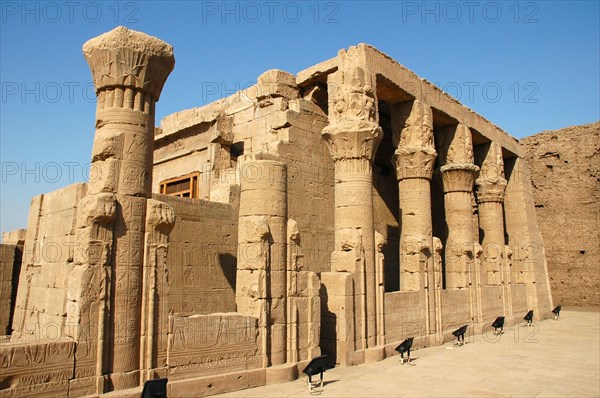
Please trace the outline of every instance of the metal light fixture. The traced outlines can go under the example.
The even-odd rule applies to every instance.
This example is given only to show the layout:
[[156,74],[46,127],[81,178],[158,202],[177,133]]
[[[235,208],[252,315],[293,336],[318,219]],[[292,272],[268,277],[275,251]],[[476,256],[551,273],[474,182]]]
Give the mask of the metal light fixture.
[[[327,355],[319,355],[321,356],[314,357],[303,370],[303,373],[308,376],[307,384],[308,382],[309,392],[314,386],[315,388],[318,384],[321,388],[323,385],[324,377],[323,375],[325,371],[334,367],[328,363],[327,359]],[[320,375],[320,379],[316,381],[311,380],[313,376],[318,374]]]
[[464,336],[468,327],[468,325],[463,325],[463,326],[451,333],[456,337],[457,337],[457,342],[453,343],[455,344],[453,345],[460,346],[464,345]]
[[525,326],[525,327],[529,326],[533,326],[533,317],[534,311],[530,309],[523,319],[527,322]]
[[557,305],[552,311],[552,312],[554,315],[554,319],[557,320],[559,319],[561,309],[561,305]]
[[167,386],[168,378],[160,378],[146,381],[143,388],[141,398],[167,398]]
[[[493,322],[491,326],[494,328],[494,333],[495,335],[504,333],[503,332],[503,328],[505,319],[505,317],[501,316],[502,317],[497,317],[495,321]],[[497,330],[500,329],[500,331]]]
[[[410,337],[405,340],[399,345],[395,348],[395,352],[396,351],[400,354],[401,358],[401,364],[408,363],[410,363],[410,351],[413,343],[414,337]],[[405,353],[407,354],[407,358],[405,360],[404,356],[404,352]]]

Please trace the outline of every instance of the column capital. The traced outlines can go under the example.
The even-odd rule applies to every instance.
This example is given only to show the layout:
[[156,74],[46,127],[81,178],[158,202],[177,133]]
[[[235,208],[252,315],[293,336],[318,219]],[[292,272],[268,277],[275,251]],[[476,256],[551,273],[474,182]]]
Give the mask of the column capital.
[[461,163],[459,164],[448,164],[440,168],[443,181],[444,193],[457,192],[472,192],[476,175],[479,170],[479,167],[470,163]]
[[398,180],[401,180],[413,178],[420,178],[430,180],[432,176],[434,164],[437,154],[434,148],[426,147],[420,147],[411,146],[407,147],[401,147],[396,150],[393,156],[393,160],[396,167],[396,175]]
[[325,140],[328,146],[331,156],[335,162],[354,159],[365,160],[372,162],[376,151],[383,135],[382,129],[375,123],[364,121],[349,121],[328,126],[323,129],[322,136]]
[[392,160],[395,164],[396,168],[396,173],[398,180],[413,178],[422,178],[430,180],[432,175],[434,164],[437,154],[434,145],[432,109],[429,106],[418,100],[403,104],[399,108],[400,117],[404,122],[400,122],[399,133],[398,147],[395,152]]
[[495,142],[491,142],[488,150],[482,164],[479,178],[477,178],[476,183],[478,185],[477,194],[477,199],[479,203],[492,202],[503,202],[505,190],[507,185],[507,181],[504,177],[504,166],[502,154],[502,147]]
[[369,82],[368,75],[364,69],[349,60],[343,69],[330,78],[329,84],[332,88],[329,100],[329,125],[323,129],[322,136],[326,141],[332,157],[335,162],[353,159],[372,161],[378,146],[383,136],[383,132],[378,123],[377,110],[377,102],[373,88]]
[[477,183],[478,183],[477,194],[477,202],[480,203],[496,202],[503,203],[505,194],[506,184],[507,186],[506,180],[504,180],[504,183],[488,183],[481,184],[478,178]]
[[122,88],[129,88],[150,94],[157,101],[168,76],[173,69],[175,63],[172,46],[157,38],[120,26],[111,31],[89,40],[83,46],[83,52],[92,72],[96,93],[107,89]]

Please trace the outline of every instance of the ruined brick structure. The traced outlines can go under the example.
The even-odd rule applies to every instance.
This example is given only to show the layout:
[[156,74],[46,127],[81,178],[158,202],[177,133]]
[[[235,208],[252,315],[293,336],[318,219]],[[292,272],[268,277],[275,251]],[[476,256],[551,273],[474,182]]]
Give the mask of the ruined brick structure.
[[[174,65],[173,48],[158,39],[121,27],[87,42],[83,51],[90,65],[98,97],[90,182],[73,185],[32,199],[10,335],[0,345],[0,397],[66,395],[76,397],[139,388],[148,379],[168,377],[169,397],[199,396],[294,379],[312,357],[324,353],[341,366],[381,360],[404,338],[415,335],[415,346],[441,345],[458,325],[469,324],[472,333],[481,333],[496,316],[506,316],[508,326],[518,323],[530,308],[538,319],[549,316],[552,305],[542,241],[537,227],[527,166],[518,141],[377,50],[363,44],[339,52],[337,56],[296,74],[272,69],[259,76],[256,85],[211,104],[169,115],[154,128],[154,106]],[[50,259],[46,254],[50,246],[60,249]]]
[[569,127],[560,130],[543,132],[521,140],[524,155],[531,167],[534,199],[538,222],[545,244],[548,261],[548,271],[554,299],[557,304],[576,306],[600,306],[600,122],[586,125]]

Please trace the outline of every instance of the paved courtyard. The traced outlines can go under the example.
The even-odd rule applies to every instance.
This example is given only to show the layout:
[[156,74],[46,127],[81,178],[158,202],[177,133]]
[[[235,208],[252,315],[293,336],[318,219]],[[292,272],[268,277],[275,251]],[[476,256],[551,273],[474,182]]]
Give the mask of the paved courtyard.
[[463,347],[456,348],[449,344],[412,351],[414,366],[400,365],[398,357],[390,357],[381,362],[351,367],[337,368],[326,372],[324,386],[309,393],[305,377],[292,382],[266,386],[219,395],[225,397],[378,397],[419,396],[454,397],[474,396],[573,397],[600,397],[600,314],[597,310],[590,311],[569,309],[562,312],[560,321],[544,320],[529,328],[510,328],[499,338],[491,333],[486,336],[470,336]]

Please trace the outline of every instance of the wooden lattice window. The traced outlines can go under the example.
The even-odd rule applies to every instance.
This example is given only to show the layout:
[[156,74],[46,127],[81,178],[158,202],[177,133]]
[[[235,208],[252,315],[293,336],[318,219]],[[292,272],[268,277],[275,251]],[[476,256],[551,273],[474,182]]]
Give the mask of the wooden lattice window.
[[195,172],[187,175],[165,180],[160,183],[160,193],[163,194],[181,197],[194,198],[198,198],[198,185],[199,173]]

